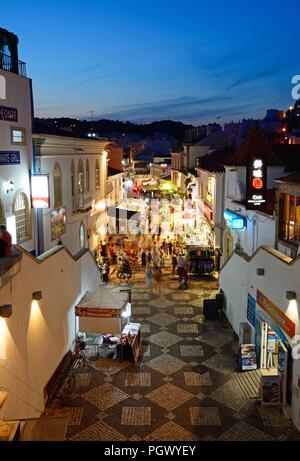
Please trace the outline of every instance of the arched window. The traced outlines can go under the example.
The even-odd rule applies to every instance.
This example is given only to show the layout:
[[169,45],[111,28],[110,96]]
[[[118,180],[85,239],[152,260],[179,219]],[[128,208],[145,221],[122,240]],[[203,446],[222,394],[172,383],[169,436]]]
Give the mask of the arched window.
[[27,196],[22,191],[15,196],[13,207],[13,212],[15,216],[16,222],[16,227],[17,243],[20,243],[26,239],[30,238],[30,223],[29,204]]
[[96,159],[95,170],[95,186],[96,190],[99,190],[100,188],[100,172],[99,161],[100,160]]
[[1,99],[5,100],[6,98],[6,81],[5,77],[1,75],[0,78],[0,99]]
[[81,159],[79,159],[78,166],[77,180],[78,186],[78,191],[79,193],[83,193],[84,191],[84,168],[83,163]]
[[5,225],[5,216],[3,204],[0,198],[0,225]]
[[59,163],[55,163],[53,173],[53,180],[54,200],[54,208],[58,208],[62,207],[63,202],[62,197],[62,178],[61,169]]
[[81,223],[80,226],[79,232],[80,244],[80,248],[81,250],[85,248],[86,246],[86,232],[85,227],[83,223]]
[[89,162],[87,158],[86,163],[86,190],[89,191],[90,191],[90,179]]

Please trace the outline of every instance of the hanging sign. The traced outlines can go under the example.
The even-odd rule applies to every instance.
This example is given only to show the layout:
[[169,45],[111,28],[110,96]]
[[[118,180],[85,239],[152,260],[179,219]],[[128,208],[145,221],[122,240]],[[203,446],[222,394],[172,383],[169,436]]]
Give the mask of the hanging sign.
[[31,175],[31,185],[32,203],[32,207],[36,209],[42,209],[50,207],[49,192],[49,179],[48,175]]
[[261,309],[265,311],[268,315],[280,328],[283,331],[292,339],[295,335],[295,330],[296,326],[294,322],[289,318],[274,304],[259,290],[257,290],[257,303]]
[[263,156],[258,157],[252,157],[247,166],[247,209],[256,209],[258,208],[263,209],[265,205],[266,201],[267,169],[265,160]]
[[247,319],[250,324],[255,328],[256,314],[256,302],[255,298],[252,297],[248,292],[247,314]]
[[230,227],[234,230],[242,230],[246,226],[246,222],[244,217],[238,215],[228,210],[224,210],[224,218],[226,221],[229,227]]

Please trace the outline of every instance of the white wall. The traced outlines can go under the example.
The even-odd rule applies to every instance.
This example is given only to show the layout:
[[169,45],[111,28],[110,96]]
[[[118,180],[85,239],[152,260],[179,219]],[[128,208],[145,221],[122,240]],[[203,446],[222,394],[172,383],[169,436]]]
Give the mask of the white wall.
[[[20,165],[16,165],[0,166],[0,199],[3,205],[5,213],[5,218],[12,216],[13,212],[12,208],[13,204],[13,200],[17,193],[23,191],[26,195],[30,204],[30,191],[29,172],[32,168],[32,122],[31,87],[31,80],[13,73],[4,71],[0,69],[0,76],[6,80],[6,90],[5,99],[0,99],[0,105],[17,109],[18,111],[18,122],[13,122],[0,120],[0,151],[20,151]],[[26,132],[26,143],[24,146],[20,145],[12,145],[11,140],[11,127],[16,127],[25,128]],[[22,242],[22,246],[29,251],[34,250],[34,238],[29,238],[26,242]],[[15,186],[14,191],[7,194],[6,182],[14,181]],[[31,237],[33,237],[33,228],[31,232]]]
[[[86,290],[95,290],[99,284],[99,273],[90,252],[86,253],[76,262],[65,249],[62,248],[41,262],[24,253],[21,262],[21,270],[13,277],[11,281],[0,289],[1,304],[13,304],[13,313],[10,319],[0,319],[1,324],[0,377],[0,386],[8,389],[11,393],[0,414],[4,419],[26,418],[39,416],[39,412],[33,409],[43,411],[44,405],[43,390],[64,355],[72,346],[72,342],[75,336],[75,319],[74,304]],[[32,303],[32,292],[42,290],[43,297],[41,301]]]
[[[287,264],[291,260],[278,252],[268,247],[259,249],[249,262],[244,258],[235,253],[232,256],[223,267],[220,274],[220,287],[224,290],[226,298],[226,315],[234,330],[238,335],[240,323],[247,321],[247,297],[249,292],[256,299],[257,288],[261,291],[284,313],[296,324],[296,335],[300,335],[300,309],[299,305],[300,295],[300,288],[299,284],[300,276],[300,260],[298,259],[293,263]],[[300,431],[300,400],[293,392],[292,412],[295,425]],[[300,360],[293,360],[293,383],[298,389],[298,379],[300,379]],[[286,300],[285,295],[286,290],[296,291],[297,301],[290,302]],[[265,272],[265,276],[256,276],[256,268],[264,268]],[[290,344],[293,338],[286,337]]]

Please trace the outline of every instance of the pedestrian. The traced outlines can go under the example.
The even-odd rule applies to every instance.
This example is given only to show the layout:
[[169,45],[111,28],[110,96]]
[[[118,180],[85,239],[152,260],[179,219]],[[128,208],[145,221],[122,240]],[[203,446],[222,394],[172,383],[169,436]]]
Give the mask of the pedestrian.
[[6,256],[12,253],[12,238],[11,234],[7,231],[7,229],[5,225],[1,225],[0,228],[0,240],[5,243],[4,244],[4,246],[2,242],[2,253],[4,249],[4,255]]
[[169,241],[168,245],[169,255],[171,256],[172,255],[173,245],[171,241]]
[[153,278],[153,270],[151,266],[149,264],[146,269],[145,276],[146,274],[146,282],[147,286],[151,287],[152,286]]
[[147,259],[148,264],[150,264],[152,260],[151,250],[148,250]]
[[141,259],[142,267],[145,268],[147,263],[147,256],[145,250],[143,249],[141,253]]
[[180,281],[183,275],[184,270],[186,263],[186,261],[182,254],[180,254],[177,261],[178,267],[178,271],[179,279]]
[[177,257],[175,251],[173,251],[172,258],[172,275],[174,276],[176,272],[176,268],[178,264],[177,259]]

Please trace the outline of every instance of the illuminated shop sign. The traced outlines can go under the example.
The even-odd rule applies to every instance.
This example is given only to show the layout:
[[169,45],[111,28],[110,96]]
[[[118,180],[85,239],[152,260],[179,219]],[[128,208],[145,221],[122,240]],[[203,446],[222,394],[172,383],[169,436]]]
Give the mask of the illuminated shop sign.
[[247,209],[254,209],[258,208],[262,209],[266,202],[266,192],[267,170],[265,161],[263,157],[257,157],[251,159],[247,167]]
[[0,151],[0,165],[16,165],[20,164],[20,152],[18,151]]
[[51,239],[52,241],[58,238],[66,232],[66,209],[64,208],[60,208],[51,212],[50,216],[51,234]]
[[49,179],[48,175],[32,175],[31,178],[31,185],[32,203],[32,207],[37,209],[46,208],[50,208],[49,191]]
[[229,226],[230,227],[235,230],[243,230],[246,225],[246,221],[244,217],[237,215],[232,212],[228,210],[225,210],[224,213],[224,218]]
[[8,107],[4,106],[0,106],[0,120],[14,122],[18,122],[18,110],[15,108]]

